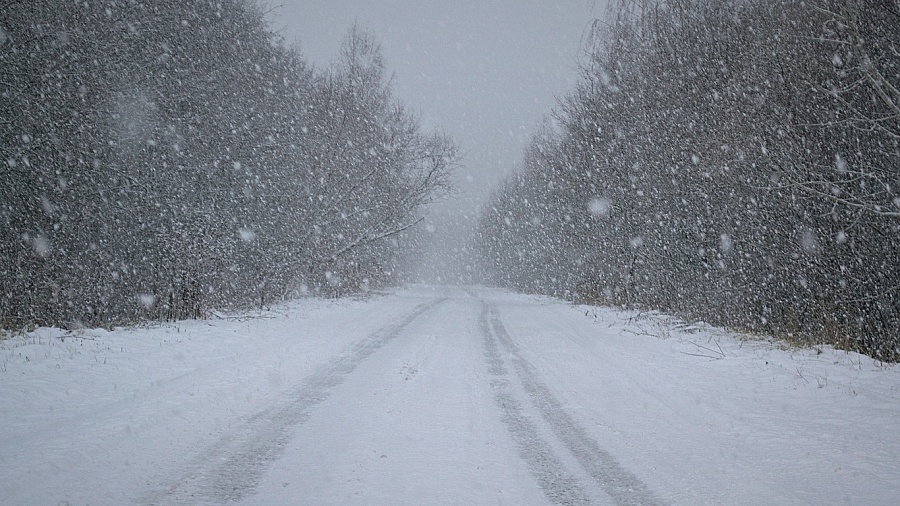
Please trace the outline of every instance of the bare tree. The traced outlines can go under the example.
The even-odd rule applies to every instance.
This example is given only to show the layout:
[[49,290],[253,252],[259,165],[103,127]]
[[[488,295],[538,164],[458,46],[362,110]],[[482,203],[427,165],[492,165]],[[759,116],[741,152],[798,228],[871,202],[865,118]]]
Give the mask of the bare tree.
[[[900,172],[893,168],[899,159],[900,133],[900,18],[900,3],[883,1],[863,2],[852,0],[820,1],[813,5],[813,12],[822,24],[822,33],[815,35],[823,47],[833,51],[831,58],[834,70],[825,82],[812,82],[812,86],[836,102],[839,114],[832,120],[816,124],[821,128],[853,132],[859,139],[858,143],[846,147],[848,152],[835,154],[821,172],[830,176],[793,182],[799,187],[817,197],[876,216],[900,218]],[[878,144],[873,150],[872,141]]]

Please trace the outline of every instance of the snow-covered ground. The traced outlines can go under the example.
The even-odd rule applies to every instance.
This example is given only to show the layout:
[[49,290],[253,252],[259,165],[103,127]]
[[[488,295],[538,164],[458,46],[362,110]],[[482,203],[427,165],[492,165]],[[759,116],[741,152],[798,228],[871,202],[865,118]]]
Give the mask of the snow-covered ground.
[[684,324],[664,316],[573,306],[559,301],[481,288],[416,286],[359,300],[301,300],[265,312],[133,329],[68,333],[48,328],[0,342],[0,505],[224,504],[898,504],[900,497],[900,369],[826,347],[796,351],[765,340],[745,340],[717,328]]

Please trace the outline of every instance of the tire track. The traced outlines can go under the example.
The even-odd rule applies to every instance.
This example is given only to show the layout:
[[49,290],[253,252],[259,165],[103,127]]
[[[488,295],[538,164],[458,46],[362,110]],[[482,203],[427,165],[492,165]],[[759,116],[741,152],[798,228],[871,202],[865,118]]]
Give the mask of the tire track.
[[185,472],[170,485],[161,490],[152,491],[137,503],[145,505],[221,504],[238,501],[255,489],[269,463],[280,458],[291,436],[291,429],[307,420],[313,408],[327,399],[333,390],[367,358],[398,335],[416,319],[447,300],[443,298],[423,303],[416,307],[400,322],[383,328],[357,343],[346,352],[336,357],[302,382],[271,407],[254,415],[242,425],[228,432],[191,462]]
[[[541,380],[537,369],[523,357],[518,347],[513,341],[497,316],[495,308],[483,301],[481,328],[486,334],[493,333],[502,348],[511,355],[514,370],[530,400],[550,426],[554,434],[572,454],[583,468],[606,493],[619,505],[654,505],[663,504],[638,477],[621,466],[610,453],[602,449],[596,441],[564,410],[563,406]],[[498,353],[496,357],[502,361]]]
[[485,356],[490,372],[495,378],[490,381],[495,402],[502,412],[502,420],[507,426],[518,448],[520,455],[527,464],[546,497],[555,504],[568,505],[586,505],[591,503],[590,499],[575,476],[569,472],[554,451],[550,444],[541,437],[535,424],[524,412],[523,408],[513,394],[506,367],[489,324],[489,310],[487,304],[482,304],[480,323],[481,332],[484,338]]

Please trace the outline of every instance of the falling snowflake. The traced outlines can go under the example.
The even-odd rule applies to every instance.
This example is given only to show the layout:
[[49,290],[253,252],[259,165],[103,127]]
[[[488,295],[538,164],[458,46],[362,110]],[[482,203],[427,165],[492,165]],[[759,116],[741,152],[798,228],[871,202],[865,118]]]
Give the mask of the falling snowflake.
[[730,253],[733,248],[733,242],[731,238],[728,234],[723,233],[720,237],[720,249],[722,253]]
[[588,208],[591,215],[598,218],[608,218],[610,211],[611,203],[609,199],[604,197],[598,197],[590,200],[588,203]]
[[808,228],[804,228],[801,232],[800,241],[801,246],[805,252],[812,254],[819,252],[819,242],[818,238],[816,234],[813,230]]
[[45,258],[50,254],[51,250],[51,243],[49,239],[42,235],[38,235],[32,239],[32,245],[35,251],[40,257]]
[[156,296],[152,294],[148,293],[137,294],[137,299],[140,304],[146,308],[152,308],[156,301]]
[[848,164],[844,158],[839,155],[841,154],[835,154],[835,164],[836,168],[839,173],[843,174],[847,172],[849,167]]
[[246,242],[253,241],[258,236],[255,232],[249,229],[245,228],[240,228],[238,232],[240,239]]

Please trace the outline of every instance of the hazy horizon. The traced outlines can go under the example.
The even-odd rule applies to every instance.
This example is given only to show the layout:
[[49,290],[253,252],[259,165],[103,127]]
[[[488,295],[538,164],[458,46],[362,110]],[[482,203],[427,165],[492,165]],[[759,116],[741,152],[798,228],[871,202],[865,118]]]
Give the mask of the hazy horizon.
[[437,231],[431,260],[425,259],[426,271],[442,270],[443,254],[463,242],[470,228],[468,222],[495,186],[519,165],[525,146],[560,98],[573,88],[578,78],[578,59],[585,34],[593,20],[606,14],[605,2],[593,0],[563,2],[517,1],[508,0],[445,2],[341,0],[320,3],[300,0],[285,0],[268,15],[273,27],[289,44],[297,44],[311,63],[326,68],[336,57],[347,29],[355,24],[375,36],[381,44],[396,96],[420,115],[424,127],[449,133],[459,144],[462,155],[457,195],[433,207],[428,217],[429,230]]

